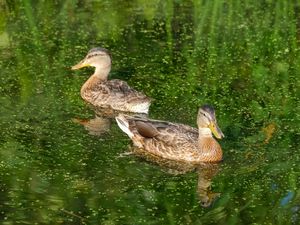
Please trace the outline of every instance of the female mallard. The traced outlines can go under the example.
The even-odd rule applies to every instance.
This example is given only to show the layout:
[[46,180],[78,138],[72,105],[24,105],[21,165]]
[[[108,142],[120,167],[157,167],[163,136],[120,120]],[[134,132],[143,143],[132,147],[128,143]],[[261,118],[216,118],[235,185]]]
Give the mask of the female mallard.
[[214,108],[208,105],[204,105],[199,110],[197,120],[198,129],[186,125],[156,120],[152,120],[145,118],[134,117],[121,114],[115,118],[119,126],[130,138],[136,147],[144,149],[150,153],[168,159],[194,163],[205,162],[217,162],[222,160],[222,149],[216,140],[212,136],[212,132],[217,138],[221,139],[224,136],[217,124]]
[[95,71],[93,75],[85,82],[81,89],[81,95],[84,100],[96,107],[105,108],[111,108],[114,110],[129,112],[140,113],[148,113],[149,107],[151,102],[150,98],[144,95],[144,94],[133,89],[124,81],[116,79],[112,80],[107,80],[108,75],[111,69],[111,57],[107,49],[102,48],[94,48],[89,51],[85,58],[72,68],[74,70],[89,66],[95,67]]

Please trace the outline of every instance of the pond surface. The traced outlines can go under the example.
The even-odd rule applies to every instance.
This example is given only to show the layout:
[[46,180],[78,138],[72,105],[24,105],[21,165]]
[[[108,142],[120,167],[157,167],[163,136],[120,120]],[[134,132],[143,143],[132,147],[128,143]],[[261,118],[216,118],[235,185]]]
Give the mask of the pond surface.
[[[0,218],[1,224],[221,224],[300,224],[299,137],[300,106],[299,101],[300,47],[300,5],[295,1],[236,1],[142,1],[105,1],[41,1],[37,3],[8,1],[0,3],[0,67],[1,71],[0,102]],[[88,130],[87,120],[94,118],[94,113],[80,98],[80,87],[93,71],[88,68],[73,72],[69,69],[86,55],[86,51],[95,46],[107,47],[113,54],[113,66],[110,78],[122,79],[155,100],[151,106],[150,117],[196,126],[197,107],[205,103],[214,104],[219,125],[227,138],[220,141],[224,154],[224,160],[217,169],[205,174],[204,170],[188,168],[183,172],[177,172],[136,156],[124,153],[129,151],[130,141],[113,122],[108,132],[98,135],[97,130]],[[200,202],[206,197],[212,199],[212,204],[207,208]]]

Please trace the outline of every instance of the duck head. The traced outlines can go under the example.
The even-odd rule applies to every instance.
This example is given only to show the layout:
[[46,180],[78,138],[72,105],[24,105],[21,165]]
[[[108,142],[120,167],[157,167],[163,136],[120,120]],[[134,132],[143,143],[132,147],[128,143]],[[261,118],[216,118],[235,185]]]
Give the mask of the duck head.
[[104,48],[96,47],[98,48],[94,48],[89,51],[83,60],[82,60],[77,64],[72,67],[72,70],[76,70],[85,67],[89,67],[89,66],[97,68],[95,73],[97,73],[97,71],[110,71],[111,65],[112,59],[111,61],[111,56],[108,50]]
[[215,111],[213,107],[209,105],[204,105],[199,108],[197,119],[198,128],[200,129],[203,128],[209,128],[209,130],[213,133],[216,138],[220,139],[224,137],[224,135],[217,123],[217,121],[215,115]]

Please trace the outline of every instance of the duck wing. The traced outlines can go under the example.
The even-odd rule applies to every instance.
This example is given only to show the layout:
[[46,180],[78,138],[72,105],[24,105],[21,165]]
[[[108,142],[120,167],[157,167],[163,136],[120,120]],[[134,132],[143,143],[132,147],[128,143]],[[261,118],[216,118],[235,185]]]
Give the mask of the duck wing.
[[128,99],[128,101],[132,101],[139,100],[137,101],[145,100],[149,100],[151,99],[141,92],[138,91],[130,87],[127,82],[117,79],[113,79],[115,80],[109,80],[104,83],[109,91],[110,91],[111,96],[117,96],[118,98],[123,97]]
[[[134,109],[140,105],[144,105],[145,108],[148,109],[151,101],[152,100],[141,92],[137,91],[129,86],[126,81],[115,79],[113,80],[103,81],[99,81],[95,84],[89,87],[83,94],[84,98],[93,105],[101,107],[105,106],[109,106],[114,109],[124,111],[137,111]],[[144,109],[141,109],[143,113]]]
[[137,118],[131,117],[131,119],[128,119],[129,123],[129,129],[135,130],[138,134],[145,138],[152,138],[159,142],[163,143],[170,146],[177,145],[182,145],[185,143],[192,143],[198,140],[198,129],[183,124],[173,123],[165,121],[153,120],[142,118]]

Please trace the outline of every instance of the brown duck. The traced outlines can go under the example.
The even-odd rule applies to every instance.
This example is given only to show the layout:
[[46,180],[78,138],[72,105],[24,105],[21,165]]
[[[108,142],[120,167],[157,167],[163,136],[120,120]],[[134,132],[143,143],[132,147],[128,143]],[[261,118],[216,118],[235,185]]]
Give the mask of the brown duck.
[[93,75],[85,82],[81,89],[81,96],[85,101],[89,103],[95,107],[106,108],[110,108],[114,110],[122,111],[126,112],[143,113],[148,113],[149,108],[151,101],[151,99],[142,93],[137,91],[133,89],[124,81],[117,79],[111,80],[107,80],[109,73],[111,69],[111,62],[112,62],[110,54],[108,50],[103,48],[98,47],[90,50],[84,59],[71,68],[74,70],[89,66],[95,67],[95,71]]
[[224,136],[217,124],[214,108],[208,105],[203,105],[198,112],[197,121],[198,129],[182,124],[168,122],[166,121],[153,120],[145,118],[135,117],[121,114],[115,118],[122,131],[126,133],[130,138],[135,146],[143,149],[151,154],[168,159],[193,163],[206,162],[218,162],[222,160],[222,150],[218,142],[213,138],[212,133],[219,139],[223,138]]

